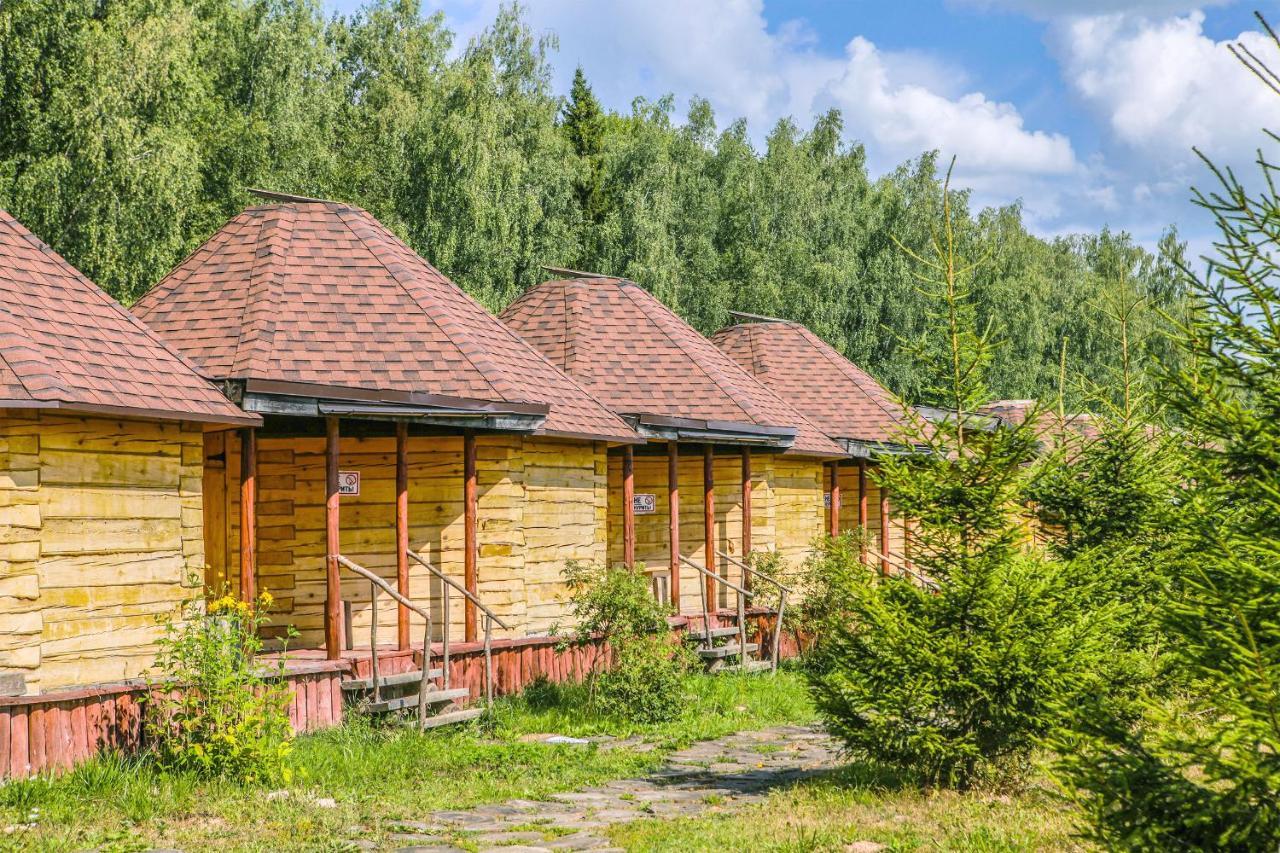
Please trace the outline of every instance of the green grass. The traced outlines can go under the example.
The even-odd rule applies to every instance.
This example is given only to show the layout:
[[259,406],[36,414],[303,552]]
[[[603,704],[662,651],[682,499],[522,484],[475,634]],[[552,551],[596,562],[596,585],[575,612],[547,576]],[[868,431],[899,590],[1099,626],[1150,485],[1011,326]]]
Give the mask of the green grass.
[[[745,729],[813,720],[814,715],[800,676],[784,670],[777,675],[698,677],[691,680],[682,718],[666,724],[642,725],[590,715],[583,688],[542,686],[523,696],[500,701],[488,723],[449,733],[375,728],[357,723],[298,739],[292,763],[294,780],[276,792],[160,771],[145,761],[108,757],[87,763],[65,777],[14,782],[0,786],[0,849],[133,851],[159,847],[236,850],[339,850],[359,826],[363,837],[377,841],[394,820],[422,820],[431,810],[460,808],[514,798],[540,799],[555,792],[646,773],[660,765],[667,752],[695,741]],[[649,751],[545,744],[520,740],[533,734],[640,736],[656,746]],[[331,808],[315,801],[333,799]]]
[[774,792],[765,802],[740,809],[709,809],[705,816],[672,820],[648,820],[613,827],[608,832],[614,844],[635,851],[716,851],[742,849],[748,840],[752,851],[841,851],[858,841],[882,843],[894,851],[1008,851],[1085,849],[1072,835],[1074,811],[1047,789],[1034,787],[1016,795],[945,791],[929,792],[898,784],[891,776],[859,765],[852,765]]

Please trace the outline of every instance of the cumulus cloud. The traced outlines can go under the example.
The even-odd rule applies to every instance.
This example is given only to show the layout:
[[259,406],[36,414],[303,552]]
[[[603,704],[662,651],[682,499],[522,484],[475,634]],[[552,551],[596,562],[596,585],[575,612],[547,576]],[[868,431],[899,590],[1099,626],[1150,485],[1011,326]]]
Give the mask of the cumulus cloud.
[[[1118,140],[1134,150],[1169,165],[1191,162],[1191,146],[1199,147],[1211,156],[1238,162],[1258,145],[1262,126],[1280,130],[1280,99],[1258,82],[1229,52],[1225,43],[1214,40],[1203,33],[1204,15],[1198,11],[1164,20],[1118,14],[1075,19],[1054,25],[1051,39],[1069,85],[1104,121]],[[1259,32],[1244,32],[1237,41],[1263,57],[1275,57],[1275,47]]]

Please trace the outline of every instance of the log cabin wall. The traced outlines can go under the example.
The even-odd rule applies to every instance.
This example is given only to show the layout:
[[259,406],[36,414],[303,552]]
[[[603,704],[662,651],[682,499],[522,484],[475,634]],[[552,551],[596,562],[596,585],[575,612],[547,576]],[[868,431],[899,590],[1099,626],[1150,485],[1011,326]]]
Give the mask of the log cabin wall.
[[[814,539],[822,533],[823,505],[821,486],[822,462],[758,452],[752,455],[752,498],[751,529],[753,550],[776,550],[782,552],[791,571],[797,570],[811,552]],[[634,470],[636,494],[655,494],[655,512],[636,515],[636,561],[652,571],[666,572],[669,560],[667,455],[635,455]],[[735,452],[715,456],[715,510],[718,549],[735,557],[742,557],[742,489],[741,456]],[[702,453],[697,447],[688,447],[679,459],[680,519],[681,555],[705,565]],[[623,560],[622,517],[622,461],[620,455],[609,455],[609,562],[618,564]],[[686,566],[681,575],[681,613],[692,614],[701,612],[700,575]],[[741,570],[730,562],[718,561],[717,570],[734,582],[740,582]],[[718,606],[736,606],[732,592],[721,587]]]
[[11,412],[0,417],[0,636],[0,671],[22,673],[28,693],[67,686],[116,681],[142,675],[153,661],[156,642],[163,630],[157,618],[178,610],[182,601],[197,594],[204,565],[201,498],[202,431],[195,425],[33,413],[25,416]]
[[[481,599],[512,626],[509,636],[545,633],[564,613],[561,570],[568,559],[601,560],[604,554],[604,444],[515,435],[482,435],[477,438],[478,522],[478,589]],[[324,438],[258,437],[258,588],[275,596],[274,623],[265,632],[279,636],[291,624],[300,634],[290,645],[297,648],[322,646],[325,590]],[[409,437],[409,545],[442,570],[462,583],[464,550],[462,437],[458,436]],[[341,497],[341,548],[344,555],[395,584],[395,446],[393,437],[341,437],[339,469],[361,472],[361,494]],[[210,530],[210,578],[239,578],[239,439],[229,435],[225,449],[225,475],[217,502],[223,509],[205,514],[223,526]],[[369,583],[343,571],[342,598],[352,603],[354,646],[367,647],[370,634]],[[432,603],[433,622],[441,626],[441,583],[415,562],[410,562],[410,595],[415,601]],[[380,597],[378,635],[380,646],[396,643],[396,609],[384,595]],[[451,601],[452,638],[462,637],[464,608],[456,592]],[[411,613],[411,641],[421,643],[422,618]],[[206,456],[214,466],[220,451],[216,438],[206,446]]]
[[[881,538],[880,512],[881,506],[881,491],[874,479],[874,467],[869,467],[867,479],[867,521],[868,547],[902,560],[906,552],[903,518],[894,511],[891,496],[890,509],[888,551],[884,550]],[[847,464],[839,467],[839,479],[841,495],[840,518],[840,530],[854,531],[859,525],[858,493],[858,470],[855,465]]]

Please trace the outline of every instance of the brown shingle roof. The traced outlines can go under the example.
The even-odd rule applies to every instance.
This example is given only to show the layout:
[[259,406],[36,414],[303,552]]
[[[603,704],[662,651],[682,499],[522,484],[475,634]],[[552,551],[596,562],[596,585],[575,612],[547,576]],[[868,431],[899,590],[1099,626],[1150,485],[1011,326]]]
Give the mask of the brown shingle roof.
[[212,377],[312,384],[331,388],[424,393],[484,403],[543,404],[551,408],[539,432],[620,441],[637,440],[628,427],[364,210],[338,202],[290,200],[248,208],[235,217],[148,293],[132,309],[152,328]]
[[843,455],[843,450],[777,395],[748,374],[709,341],[635,283],[617,278],[579,278],[544,282],[526,292],[503,312],[500,317],[558,366],[580,381],[611,410],[625,415],[650,415],[762,427],[796,429],[796,436],[790,452],[819,455]]
[[712,336],[712,341],[745,369],[788,401],[831,437],[862,442],[904,444],[901,432],[906,416],[905,408],[882,385],[804,326],[790,321],[772,320],[761,322],[747,322],[720,330]]
[[55,408],[123,416],[228,423],[256,423],[259,419],[240,410],[115,301],[7,213],[0,209],[0,405],[12,407]]

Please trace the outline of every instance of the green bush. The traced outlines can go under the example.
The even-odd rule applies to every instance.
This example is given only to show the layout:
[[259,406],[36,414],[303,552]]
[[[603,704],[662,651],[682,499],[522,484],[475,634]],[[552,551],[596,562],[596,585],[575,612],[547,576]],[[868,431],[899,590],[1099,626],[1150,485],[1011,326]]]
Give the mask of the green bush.
[[690,671],[688,652],[683,646],[659,637],[634,638],[615,648],[614,660],[611,668],[597,677],[594,687],[594,703],[600,713],[639,723],[659,723],[676,719],[683,713],[688,675]]
[[272,601],[266,592],[253,605],[226,595],[206,603],[202,600],[187,603],[179,619],[170,618],[159,646],[155,667],[164,677],[151,683],[145,711],[145,735],[161,767],[248,782],[287,781],[290,774],[286,763],[293,735],[286,709],[292,697],[285,681],[283,659],[274,670],[261,669],[255,657],[262,647],[256,629],[267,620],[264,614]]

